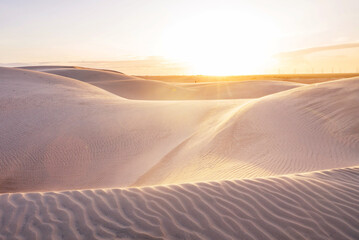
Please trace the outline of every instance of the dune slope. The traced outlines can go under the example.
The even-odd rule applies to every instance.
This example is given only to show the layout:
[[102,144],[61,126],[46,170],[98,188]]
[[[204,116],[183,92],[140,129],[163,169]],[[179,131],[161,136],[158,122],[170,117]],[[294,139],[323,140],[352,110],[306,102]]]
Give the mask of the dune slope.
[[189,98],[193,91],[184,89],[184,88],[163,82],[152,80],[146,80],[114,71],[97,69],[92,69],[77,67],[71,67],[61,68],[61,66],[46,67],[40,68],[35,66],[33,67],[21,67],[24,69],[29,69],[67,77],[83,81],[125,98],[141,100],[176,100]]
[[352,78],[297,88],[252,101],[245,105],[240,106],[227,114],[221,116],[221,121],[215,126],[198,131],[183,143],[169,153],[155,166],[138,180],[134,186],[180,183],[184,181],[200,181],[259,177],[353,166],[359,164],[359,134],[357,130],[359,125],[359,78]]
[[205,102],[129,101],[86,83],[72,79],[49,74],[17,69],[1,68],[0,73],[0,133],[0,192],[29,191],[41,191],[126,186],[133,183],[152,167],[170,151],[194,133],[203,124],[216,124],[216,118],[243,103],[239,100],[231,102],[220,101],[216,102]]
[[285,176],[276,178],[200,183],[140,188],[92,190],[18,194],[1,194],[0,198],[2,217],[0,223],[0,237],[5,238],[16,238],[37,239],[41,238],[64,239],[222,239],[359,239],[359,211],[357,207],[359,203],[359,168],[349,168],[301,175]]

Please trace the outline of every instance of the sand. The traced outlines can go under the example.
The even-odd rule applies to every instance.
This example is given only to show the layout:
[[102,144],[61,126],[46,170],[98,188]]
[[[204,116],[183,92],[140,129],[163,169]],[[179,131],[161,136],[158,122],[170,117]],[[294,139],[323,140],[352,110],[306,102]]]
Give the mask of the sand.
[[359,137],[358,133],[359,119],[359,78],[353,78],[298,88],[251,101],[244,105],[239,106],[227,114],[216,117],[218,122],[197,132],[171,152],[136,182],[134,186],[182,183],[185,178],[189,182],[214,180],[261,177],[318,170],[353,166],[358,164],[359,148]]
[[223,99],[242,99],[255,98],[305,85],[303,84],[290,82],[276,81],[260,81],[222,82],[218,82],[191,84],[175,84],[152,80],[147,80],[136,77],[126,75],[122,73],[113,71],[105,70],[91,69],[76,67],[67,67],[63,68],[59,66],[52,66],[42,67],[33,66],[31,67],[23,67],[23,69],[35,70],[72,78],[89,83],[98,87],[125,98],[139,100],[200,100]]
[[116,238],[127,239],[292,239],[357,239],[359,235],[358,222],[359,188],[358,190],[359,168],[342,169],[318,172],[309,174],[248,180],[240,180],[139,188],[117,189],[109,189],[21,194],[17,193],[0,195],[2,213],[1,230],[0,236],[4,238],[23,237],[27,239],[41,238],[46,239],[112,239]]
[[22,68],[0,68],[0,213],[0,238],[7,239],[209,239],[359,239],[359,233],[359,159],[359,78],[343,79],[310,85],[289,82],[267,81],[216,82],[185,84],[146,80],[114,71],[58,66],[34,66]]

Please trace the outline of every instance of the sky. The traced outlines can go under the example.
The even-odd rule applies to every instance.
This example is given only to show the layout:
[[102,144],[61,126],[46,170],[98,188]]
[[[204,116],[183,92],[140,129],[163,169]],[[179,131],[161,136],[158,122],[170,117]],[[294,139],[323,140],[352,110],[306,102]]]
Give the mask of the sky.
[[359,70],[359,0],[353,0],[245,0],[222,0],[218,1],[204,0],[0,0],[0,65],[5,66],[36,65],[73,65],[104,68],[109,68],[136,75],[182,75],[189,74],[222,75],[329,72],[355,72]]

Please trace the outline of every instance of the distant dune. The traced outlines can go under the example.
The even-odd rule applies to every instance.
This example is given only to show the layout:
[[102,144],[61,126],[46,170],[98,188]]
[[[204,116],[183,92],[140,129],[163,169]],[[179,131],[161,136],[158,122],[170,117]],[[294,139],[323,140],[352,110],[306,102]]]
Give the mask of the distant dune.
[[34,66],[19,68],[0,68],[0,208],[0,239],[112,239],[116,238],[127,239],[359,239],[359,78],[349,78],[310,84],[270,80],[196,83],[174,83],[142,79],[114,71],[62,66]]
[[303,84],[277,81],[239,82],[213,82],[202,84],[174,84],[153,80],[148,80],[126,75],[122,73],[113,71],[83,68],[77,67],[64,67],[58,66],[38,67],[34,66],[32,67],[23,67],[23,69],[35,70],[72,78],[89,83],[125,98],[143,100],[199,100],[222,99],[232,99],[255,98],[301,86]]
[[259,81],[263,80],[268,81],[272,80],[275,81],[283,81],[296,83],[309,84],[318,83],[335,80],[354,77],[359,77],[359,73],[357,72],[355,73],[324,73],[302,74],[276,74],[254,75],[225,76],[192,75],[177,75],[143,76],[138,76],[138,77],[151,80],[160,80],[166,82],[184,83],[217,82],[221,82],[236,81],[234,82],[243,81]]

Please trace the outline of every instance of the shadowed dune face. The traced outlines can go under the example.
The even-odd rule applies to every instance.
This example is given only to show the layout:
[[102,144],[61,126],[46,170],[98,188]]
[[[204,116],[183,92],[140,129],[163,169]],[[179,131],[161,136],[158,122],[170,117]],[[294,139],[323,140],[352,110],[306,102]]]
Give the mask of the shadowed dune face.
[[[4,238],[22,238],[109,239],[119,238],[124,239],[357,239],[359,235],[358,225],[359,213],[358,208],[359,190],[357,186],[359,179],[359,168],[348,168],[301,175],[262,179],[215,182],[139,188],[94,190],[17,194],[0,194],[0,201],[3,219],[0,223],[0,236]],[[20,228],[21,219],[25,219],[25,224]]]
[[126,75],[122,73],[106,70],[102,70],[73,67],[63,67],[59,66],[39,67],[34,66],[32,67],[22,67],[26,69],[45,72],[75,79],[86,82],[125,98],[141,100],[199,100],[222,99],[239,99],[256,98],[301,86],[304,84],[288,82],[272,81],[215,82],[195,84],[179,84],[169,83],[153,80],[148,80]]
[[36,93],[40,93],[49,96],[53,94],[63,95],[71,93],[70,91],[74,91],[83,95],[87,95],[87,97],[97,98],[101,97],[106,98],[113,97],[115,96],[101,89],[74,79],[59,76],[55,76],[50,74],[25,70],[22,70],[14,68],[10,68],[0,67],[1,81],[2,88],[0,90],[2,91],[0,97],[4,99],[12,97],[15,98],[23,98],[22,94],[31,95],[36,95]]
[[49,73],[62,76],[71,78],[86,82],[92,83],[93,82],[109,81],[124,80],[128,80],[133,79],[131,80],[140,79],[135,77],[134,77],[118,72],[106,70],[98,70],[82,68],[48,68],[46,69],[41,69],[40,71]]

